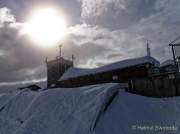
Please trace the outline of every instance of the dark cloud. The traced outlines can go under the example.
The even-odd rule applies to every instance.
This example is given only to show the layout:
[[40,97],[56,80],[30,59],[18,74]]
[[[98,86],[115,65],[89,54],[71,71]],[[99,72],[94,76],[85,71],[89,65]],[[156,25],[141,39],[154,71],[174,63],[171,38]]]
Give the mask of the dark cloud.
[[106,65],[102,62],[98,62],[95,64],[99,67]]
[[42,49],[38,49],[28,38],[26,35],[21,34],[22,26],[22,24],[16,22],[16,20],[14,16],[8,8],[1,8],[0,11],[0,42],[1,40],[0,49],[0,86],[2,82],[4,83],[20,81],[27,81],[37,79],[41,79],[45,77],[45,68],[43,64],[43,58],[45,57],[45,53]]
[[[10,26],[10,24],[0,28],[1,51],[2,53],[0,57],[0,74],[1,72],[0,78],[0,82],[4,82],[28,79],[37,78],[45,76],[43,67],[41,67],[43,63],[43,59],[44,57],[43,53],[39,48],[39,50],[29,42],[29,40],[24,36],[20,36],[19,34],[19,30]],[[36,76],[32,77],[32,75],[33,74]]]
[[124,56],[122,54],[118,53],[113,53],[111,54],[110,54],[106,57],[109,59],[116,57],[119,57]]

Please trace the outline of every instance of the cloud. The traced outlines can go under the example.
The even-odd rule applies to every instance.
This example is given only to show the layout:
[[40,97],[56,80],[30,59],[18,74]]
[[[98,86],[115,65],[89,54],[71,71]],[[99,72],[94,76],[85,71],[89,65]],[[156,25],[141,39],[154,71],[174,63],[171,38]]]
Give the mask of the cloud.
[[37,79],[41,79],[45,77],[46,76],[45,69],[44,61],[46,53],[46,52],[42,50],[37,47],[28,39],[27,35],[21,35],[20,33],[22,29],[23,23],[16,22],[16,20],[13,14],[11,14],[11,10],[5,7],[0,9],[0,38],[1,42],[0,49],[0,82],[5,82],[22,81],[26,80],[27,81]]
[[7,7],[12,10],[12,13],[16,16],[16,20],[19,22],[26,20],[29,15],[31,14],[32,10],[38,7],[44,7],[48,6],[55,7],[59,8],[66,18],[68,23],[68,25],[73,25],[81,22],[81,6],[78,1],[74,0],[1,0],[0,3],[0,8],[3,7]]
[[37,79],[29,80],[20,81],[10,82],[2,82],[0,83],[0,87],[5,86],[14,86],[19,85],[20,86],[28,84],[32,85],[30,84],[35,83],[37,83],[46,81],[46,79],[44,78],[40,79],[35,80]]
[[11,10],[5,7],[3,8],[1,8],[0,11],[0,24],[3,24],[7,22],[8,23],[10,23],[11,21],[11,23],[16,21],[14,15],[11,14]]
[[[82,46],[88,42],[88,43],[95,44],[94,46],[100,46],[106,48],[106,51],[104,55],[102,55],[102,59],[104,58],[103,56],[107,57],[113,53],[119,53],[122,55],[123,55],[120,59],[137,56],[143,56],[146,47],[144,37],[142,37],[142,35],[136,33],[132,33],[136,30],[132,28],[127,30],[120,30],[122,29],[117,30],[113,30],[113,31],[103,27],[90,25],[84,24],[81,25],[78,25],[71,28],[71,37],[74,43],[79,45]],[[142,50],[138,53],[134,53],[132,52],[138,50],[136,49],[140,49]],[[99,51],[97,51],[97,55]],[[144,44],[144,48],[143,46]]]
[[105,56],[107,52],[107,51],[111,50],[106,47],[107,46],[102,46],[95,44],[91,42],[87,42],[80,45],[77,44],[72,41],[74,39],[71,39],[63,45],[63,53],[65,54],[64,57],[66,57],[66,58],[73,54],[75,57],[75,62],[76,66],[83,67],[91,68],[96,67],[97,67],[96,62],[101,61],[102,58],[105,59]]
[[108,28],[113,30],[118,29],[126,28],[133,24],[138,23],[141,19],[150,15],[156,13],[156,9],[154,9],[154,6],[157,0],[140,0],[136,1],[132,0],[80,0],[81,4],[82,11],[81,14],[82,20],[83,22],[95,25],[100,25]]
[[108,11],[106,10],[110,10],[108,8],[108,5],[112,4],[112,7],[117,10],[126,10],[125,1],[126,0],[78,0],[81,2],[82,10],[81,14],[82,18],[97,17],[104,15],[102,14]]
[[[96,66],[124,59],[143,56],[146,55],[146,41],[150,39],[150,44],[153,56],[157,58],[158,60],[163,61],[172,57],[171,50],[168,45],[169,42],[178,36],[180,21],[179,17],[177,17],[180,10],[180,1],[172,2],[164,0],[163,2],[155,1],[150,7],[154,10],[154,14],[149,14],[143,17],[136,23],[131,24],[126,28],[120,28],[112,29],[103,25],[97,24],[92,24],[87,22],[83,24],[79,24],[70,28],[71,32],[71,37],[74,43],[82,46],[87,43],[96,44],[93,46],[102,46],[107,49],[101,57],[101,55],[96,59],[90,59],[84,64]],[[106,57],[108,57],[115,53],[118,53],[122,55],[118,57],[115,56],[110,59],[102,60]],[[109,23],[109,21],[104,21],[104,23]]]

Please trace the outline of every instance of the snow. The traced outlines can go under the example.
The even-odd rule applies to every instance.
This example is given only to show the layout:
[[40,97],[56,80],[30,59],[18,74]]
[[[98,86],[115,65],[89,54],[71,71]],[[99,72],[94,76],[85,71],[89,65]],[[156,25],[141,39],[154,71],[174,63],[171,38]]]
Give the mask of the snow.
[[[134,131],[131,127],[134,125],[139,126],[151,126],[156,125],[163,126],[171,126],[173,125],[179,127],[180,125],[179,119],[180,115],[180,97],[168,98],[151,98],[128,93],[119,87],[119,84],[111,83],[87,86],[79,88],[63,88],[51,89],[44,91],[35,92],[27,90],[23,91],[17,91],[10,94],[0,94],[0,134],[70,134],[127,134],[156,133],[164,134],[168,132],[164,131],[159,131],[151,130],[147,131],[138,129]],[[178,129],[169,133],[179,133],[179,129]]]
[[93,74],[109,71],[119,69],[121,69],[133,66],[149,63],[156,65],[154,66],[159,66],[160,64],[157,60],[152,57],[146,56],[145,57],[130,59],[125,60],[117,62],[107,65],[97,68],[93,69],[89,69],[73,68],[73,67],[69,69],[64,73],[60,79],[61,80],[65,80],[71,78],[80,76]]
[[170,59],[168,60],[167,60],[161,63],[160,67],[164,67],[170,65],[174,65],[174,61]]

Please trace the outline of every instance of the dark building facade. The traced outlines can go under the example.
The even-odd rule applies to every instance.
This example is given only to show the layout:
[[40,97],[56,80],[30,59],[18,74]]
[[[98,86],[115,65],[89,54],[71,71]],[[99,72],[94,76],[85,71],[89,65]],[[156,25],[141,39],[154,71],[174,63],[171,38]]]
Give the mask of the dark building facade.
[[151,57],[146,56],[144,57],[138,58],[121,61],[104,66],[98,68],[92,69],[86,69],[74,68],[72,62],[70,61],[65,60],[59,61],[59,59],[47,62],[48,83],[48,87],[54,88],[57,87],[63,87],[67,88],[84,86],[86,85],[90,85],[104,83],[109,83],[113,82],[120,83],[130,83],[132,80],[137,79],[141,79],[146,78],[149,76],[149,72],[153,67],[158,66],[159,66],[159,62],[153,58]]
[[67,60],[62,57],[57,57],[56,59],[48,61],[49,60],[46,60],[47,70],[47,87],[53,87],[57,86],[55,85],[59,79],[64,73],[65,71],[71,67],[73,67],[73,61]]
[[142,64],[142,65],[130,67],[123,69],[121,69],[111,70],[99,73],[91,74],[84,75],[76,77],[63,80],[61,80],[57,81],[56,86],[59,87],[68,87],[68,88],[84,86],[89,85],[99,84],[104,83],[127,83],[128,85],[135,79],[141,79],[146,78],[148,77],[148,73],[149,69],[147,65],[149,64]]

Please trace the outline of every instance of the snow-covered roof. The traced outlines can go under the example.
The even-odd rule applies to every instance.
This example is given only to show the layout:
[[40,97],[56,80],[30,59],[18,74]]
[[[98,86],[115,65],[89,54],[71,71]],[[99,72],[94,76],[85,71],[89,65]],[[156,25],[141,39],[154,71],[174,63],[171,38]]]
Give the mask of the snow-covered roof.
[[168,133],[179,134],[180,132],[179,126],[180,108],[180,97],[166,98],[153,98],[141,96],[125,92],[119,88],[117,84],[103,84],[101,85],[94,85],[85,87],[68,89],[59,88],[38,92],[17,92],[10,94],[12,95],[6,94],[0,95],[0,134],[135,134],[156,133],[161,134]]
[[119,69],[123,69],[129,67],[148,63],[156,65],[154,66],[158,66],[160,65],[159,61],[158,61],[152,57],[146,56],[144,57],[129,59],[117,62],[107,65],[97,68],[91,69],[87,69],[75,68],[73,67],[69,69],[61,76],[60,80],[65,80],[71,78],[77,77],[80,76],[93,74],[109,71]]
[[164,67],[170,65],[174,65],[174,61],[170,59],[168,60],[167,60],[161,63],[160,67]]

